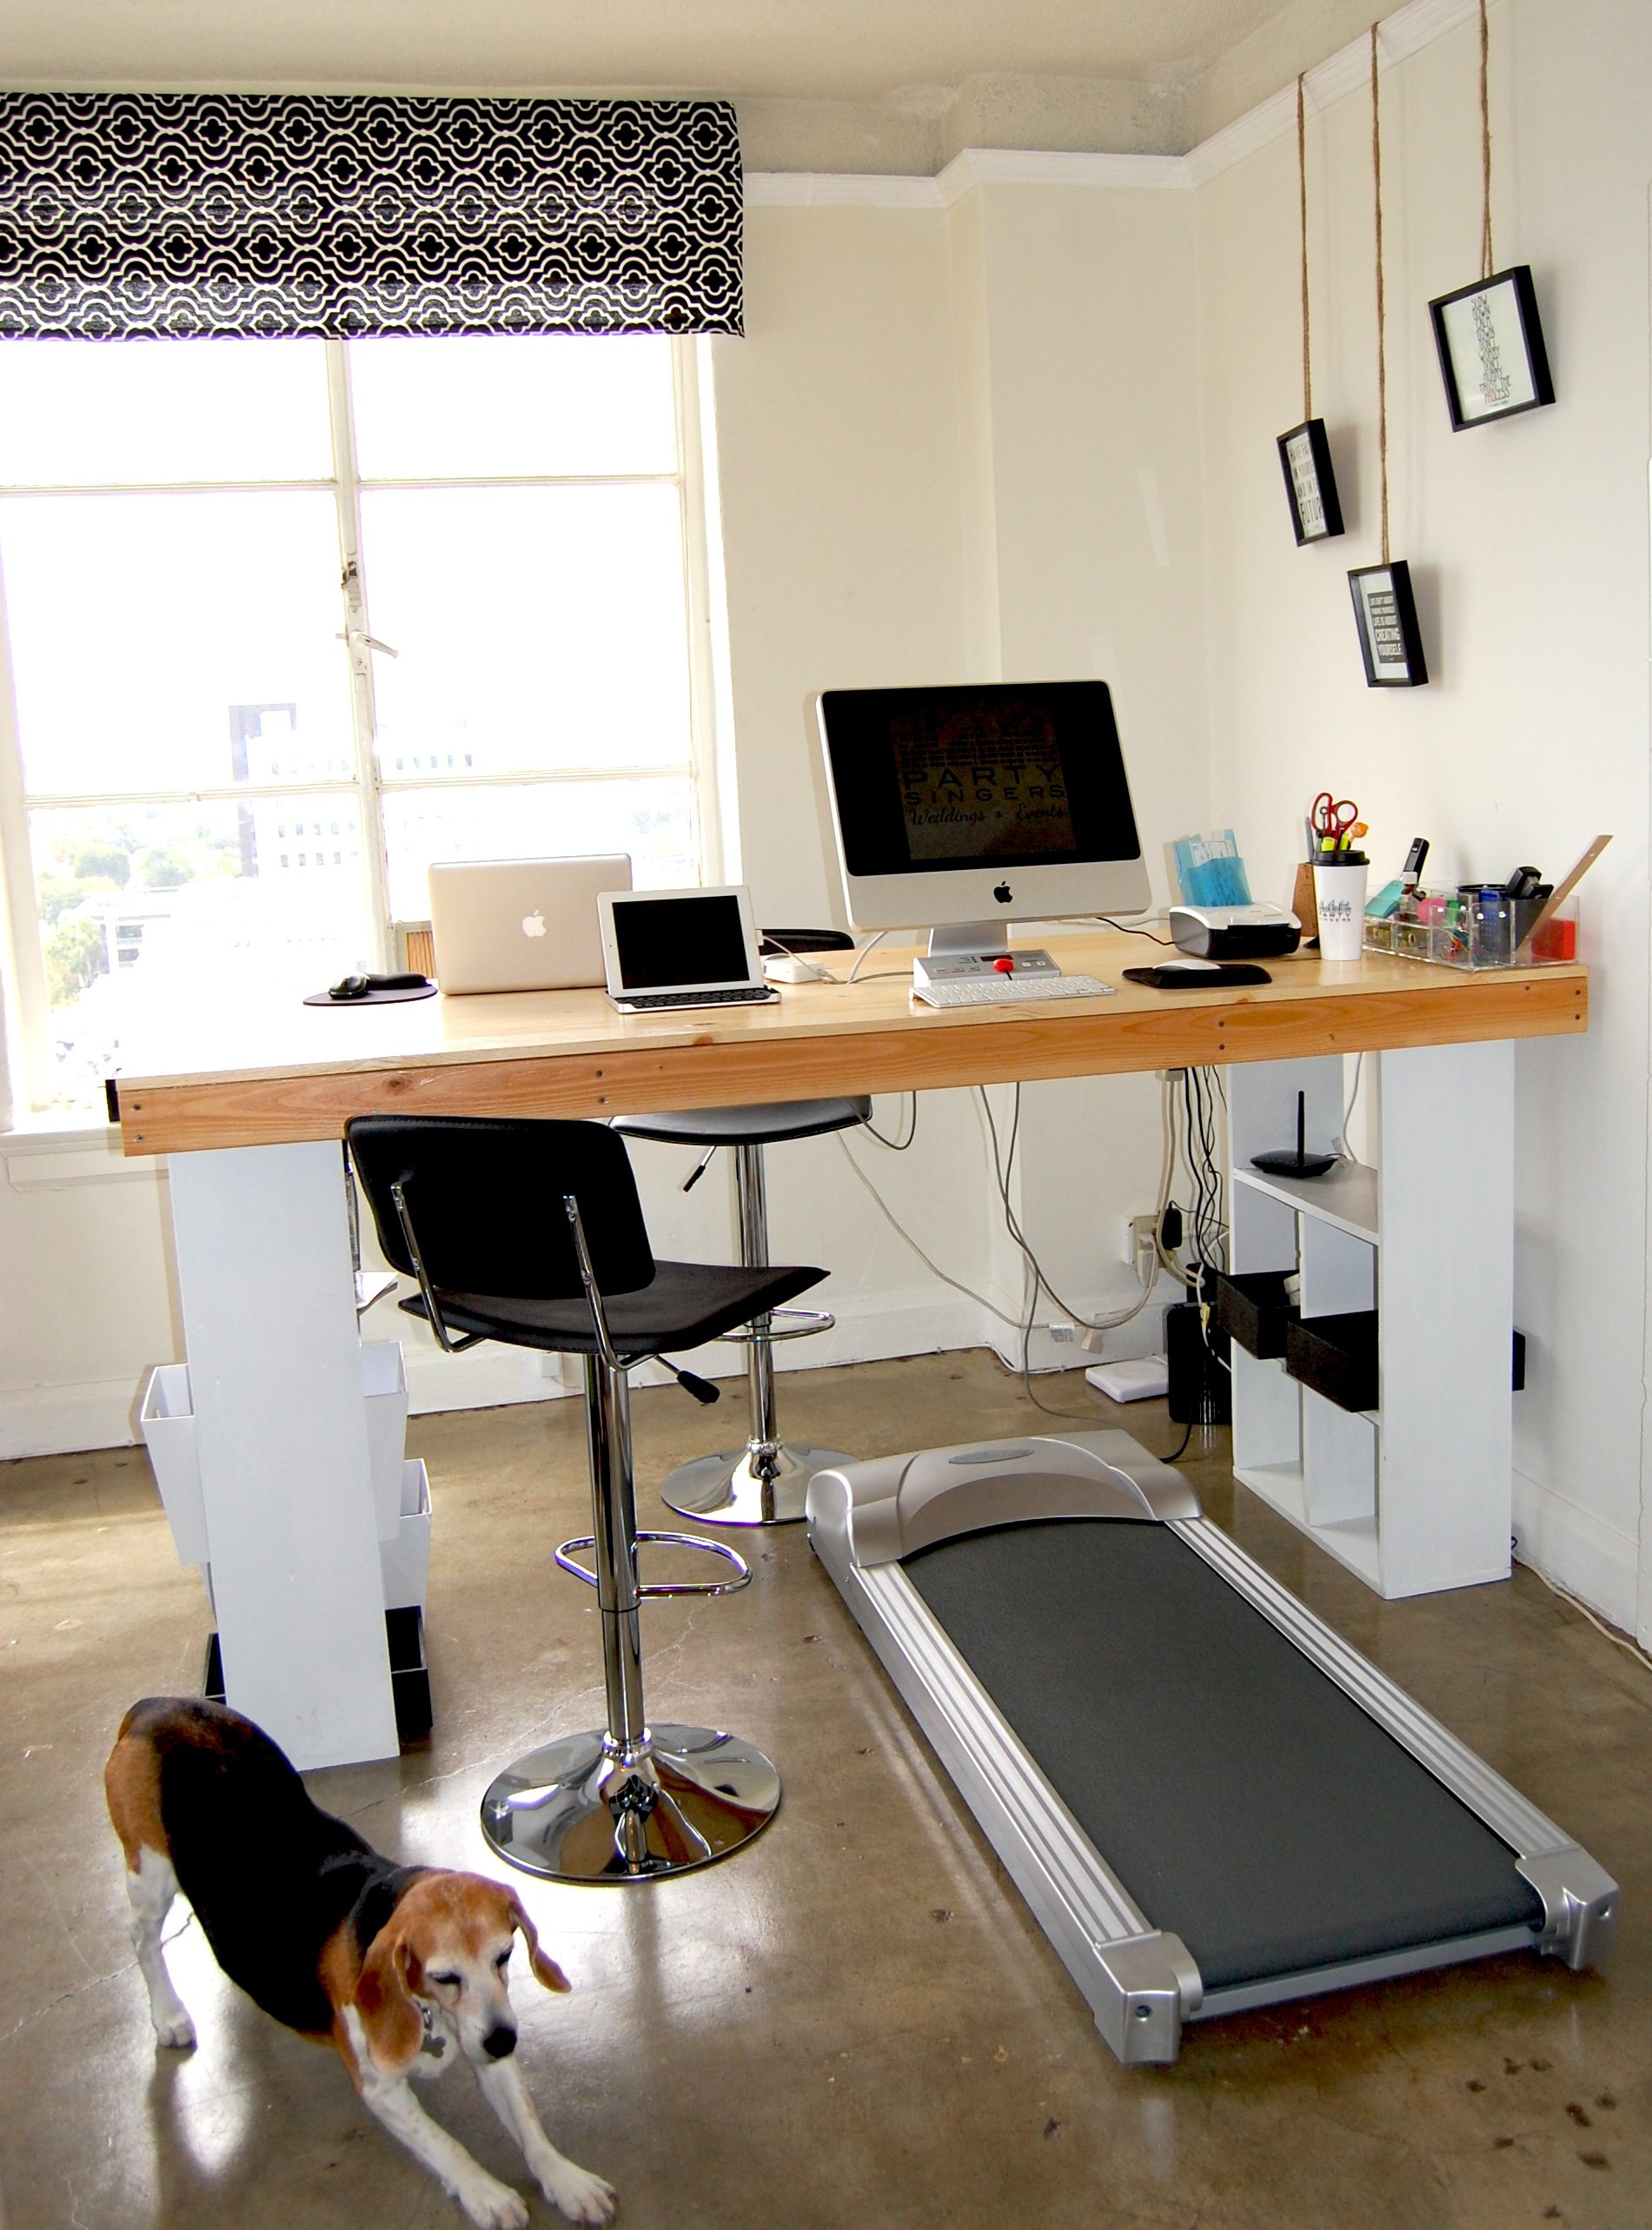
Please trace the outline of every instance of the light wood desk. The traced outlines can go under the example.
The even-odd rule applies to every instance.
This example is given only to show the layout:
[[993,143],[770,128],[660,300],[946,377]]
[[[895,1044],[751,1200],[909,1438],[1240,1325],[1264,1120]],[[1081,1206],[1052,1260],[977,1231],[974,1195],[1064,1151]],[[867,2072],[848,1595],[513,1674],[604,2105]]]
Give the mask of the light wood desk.
[[[1065,969],[1120,985],[1116,996],[1028,1010],[924,1010],[887,974],[911,953],[880,947],[856,985],[787,986],[773,1006],[622,1019],[598,992],[488,996],[322,1011],[294,1001],[209,1014],[141,1049],[118,1085],[118,1121],[128,1155],[169,1154],[173,1221],[217,1614],[229,1700],[269,1729],[302,1767],[392,1755],[395,1749],[338,1141],[349,1117],[365,1112],[594,1117],[646,1110],[1134,1072],[1182,1065],[1269,1064],[1293,1107],[1297,1065],[1352,1052],[1436,1051],[1403,1086],[1423,1105],[1474,1106],[1472,1215],[1463,1192],[1466,1126],[1446,1123],[1418,1149],[1434,1194],[1456,1220],[1463,1252],[1495,1242],[1477,1266],[1483,1308],[1507,1326],[1512,1240],[1512,1040],[1582,1032],[1588,1025],[1587,973],[1573,966],[1475,975],[1376,957],[1352,964],[1273,961],[1270,986],[1222,992],[1159,992],[1121,981],[1122,969],[1155,957],[1144,940],[1110,932],[1048,939]],[[1480,1457],[1496,1473],[1496,1444]]]

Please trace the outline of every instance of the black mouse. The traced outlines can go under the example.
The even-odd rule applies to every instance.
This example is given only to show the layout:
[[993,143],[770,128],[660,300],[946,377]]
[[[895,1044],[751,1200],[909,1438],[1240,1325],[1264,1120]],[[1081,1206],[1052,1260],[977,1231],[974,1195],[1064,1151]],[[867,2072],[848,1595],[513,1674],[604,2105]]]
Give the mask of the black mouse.
[[371,987],[369,976],[361,973],[354,973],[346,976],[328,988],[328,998],[339,1001],[356,1000],[364,998]]

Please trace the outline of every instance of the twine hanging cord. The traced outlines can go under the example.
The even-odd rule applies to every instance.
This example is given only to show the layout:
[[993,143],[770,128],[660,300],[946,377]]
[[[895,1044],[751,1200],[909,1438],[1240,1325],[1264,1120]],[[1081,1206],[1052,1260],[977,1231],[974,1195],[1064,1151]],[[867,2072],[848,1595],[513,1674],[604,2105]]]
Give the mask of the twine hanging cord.
[[1489,41],[1488,0],[1479,0],[1479,89],[1482,137],[1483,209],[1482,245],[1483,279],[1489,280],[1494,273],[1491,204],[1491,134],[1489,97]]
[[1385,355],[1385,315],[1383,230],[1378,47],[1378,25],[1373,23],[1370,32],[1374,209],[1375,265],[1382,563],[1387,567],[1390,556],[1388,475]]
[[1301,258],[1301,309],[1304,423],[1312,419],[1310,291],[1307,193],[1305,166],[1305,129],[1304,75],[1299,74],[1297,83],[1297,132],[1298,170]]

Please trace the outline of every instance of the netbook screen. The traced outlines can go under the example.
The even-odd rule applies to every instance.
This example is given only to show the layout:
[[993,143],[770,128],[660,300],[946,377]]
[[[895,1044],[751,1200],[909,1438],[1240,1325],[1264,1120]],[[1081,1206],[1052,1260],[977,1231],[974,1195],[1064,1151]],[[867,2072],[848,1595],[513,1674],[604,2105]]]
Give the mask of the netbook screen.
[[650,898],[647,903],[615,903],[614,909],[614,937],[623,989],[641,992],[748,980],[749,968],[738,898],[732,894],[686,893],[681,899]]

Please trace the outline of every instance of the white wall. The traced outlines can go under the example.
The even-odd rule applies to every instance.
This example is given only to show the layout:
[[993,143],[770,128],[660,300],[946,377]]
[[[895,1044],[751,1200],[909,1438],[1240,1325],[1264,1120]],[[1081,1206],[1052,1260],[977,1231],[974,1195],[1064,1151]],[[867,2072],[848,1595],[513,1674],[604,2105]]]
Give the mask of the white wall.
[[[1645,1316],[1648,874],[1647,179],[1652,172],[1652,16],[1639,0],[1602,0],[1582,18],[1554,0],[1503,0],[1491,10],[1496,262],[1532,265],[1559,398],[1554,408],[1455,435],[1450,430],[1427,313],[1427,301],[1479,276],[1478,38],[1467,23],[1384,74],[1382,86],[1392,555],[1410,562],[1432,680],[1415,692],[1365,687],[1344,574],[1380,554],[1369,95],[1361,89],[1310,119],[1308,136],[1316,414],[1326,419],[1350,531],[1342,541],[1297,550],[1290,533],[1274,437],[1302,418],[1295,132],[1200,187],[1198,202],[1211,615],[1210,676],[1216,818],[1234,822],[1264,892],[1286,890],[1305,801],[1322,786],[1358,800],[1380,879],[1395,872],[1413,834],[1431,839],[1430,876],[1503,875],[1528,859],[1554,875],[1604,830],[1615,842],[1582,890],[1583,954],[1594,969],[1588,1040],[1529,1046],[1520,1053],[1517,1319],[1531,1337],[1531,1384],[1516,1403],[1516,1520],[1523,1552],[1628,1624],[1635,1620]],[[1408,1292],[1426,1305],[1427,1265],[1402,1266]],[[1442,1121],[1473,1121],[1472,1109],[1442,1109]]]

